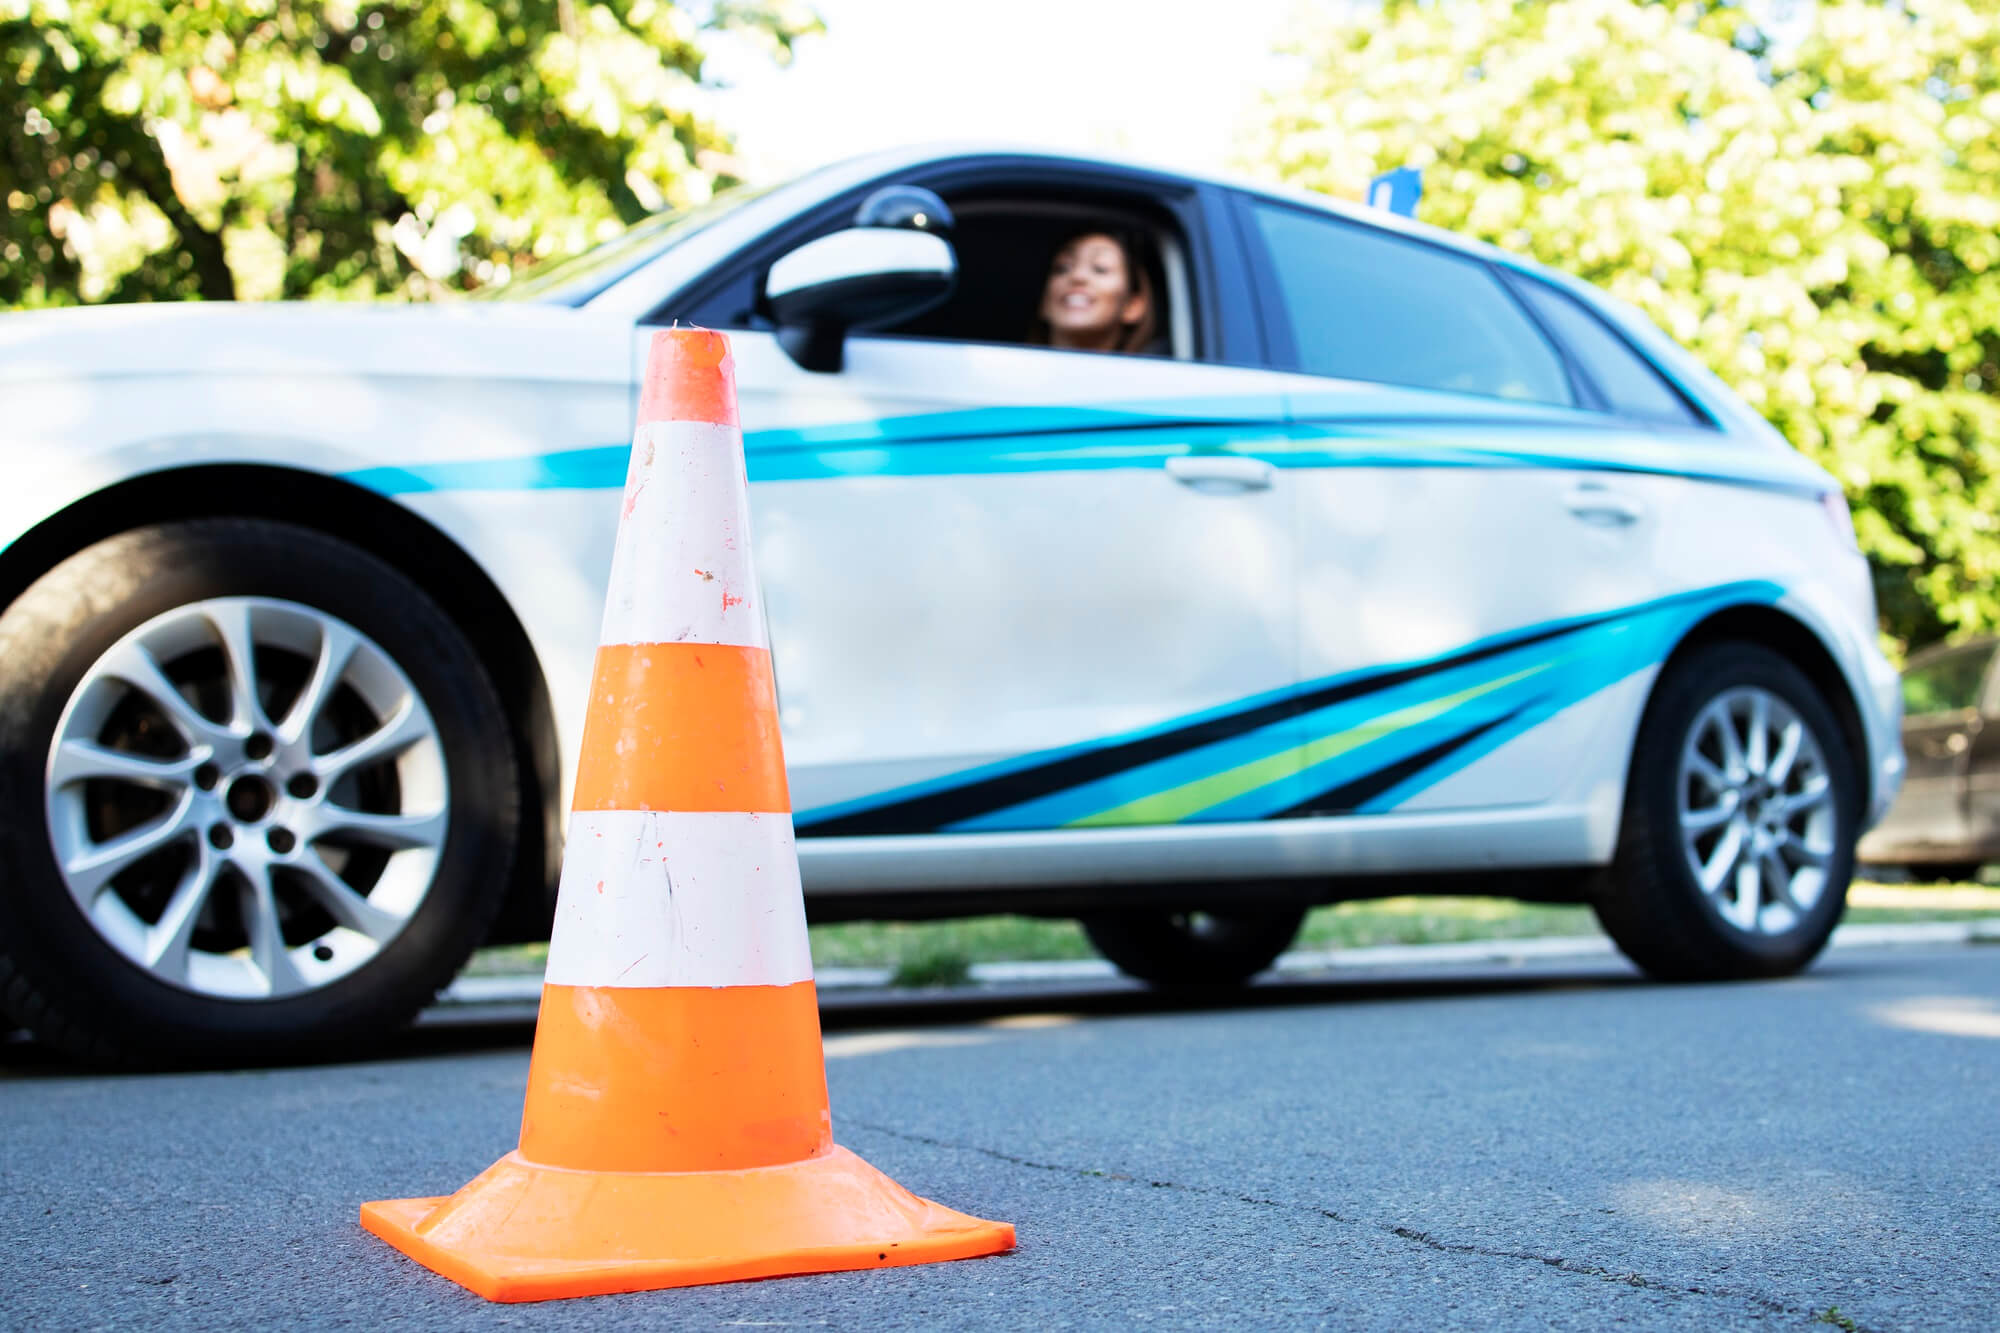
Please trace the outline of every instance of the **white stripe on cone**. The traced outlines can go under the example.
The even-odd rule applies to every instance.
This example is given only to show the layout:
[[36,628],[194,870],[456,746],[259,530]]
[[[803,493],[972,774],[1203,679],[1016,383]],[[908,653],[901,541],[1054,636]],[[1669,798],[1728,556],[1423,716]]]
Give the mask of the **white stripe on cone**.
[[740,433],[735,427],[697,422],[647,422],[635,434],[600,643],[713,643],[768,648],[768,642],[750,557],[748,507]]
[[812,971],[791,817],[786,813],[581,811],[572,814],[546,971],[549,984],[608,987],[787,985],[811,979]]

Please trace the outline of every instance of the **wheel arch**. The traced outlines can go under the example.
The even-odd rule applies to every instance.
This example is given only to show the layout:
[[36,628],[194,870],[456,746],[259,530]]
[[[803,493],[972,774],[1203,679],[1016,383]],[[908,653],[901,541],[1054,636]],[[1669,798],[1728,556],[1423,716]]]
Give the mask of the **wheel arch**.
[[484,569],[450,537],[413,512],[371,491],[320,473],[272,465],[227,463],[191,466],[134,475],[81,498],[41,521],[0,552],[0,610],[5,608],[47,571],[95,542],[146,524],[202,518],[231,517],[289,522],[344,541],[382,559],[417,584],[457,625],[488,669],[509,717],[523,781],[524,808],[516,867],[491,938],[498,943],[547,937],[560,852],[560,764],[552,705],[541,664],[517,615]]
[[1774,651],[1807,676],[1835,714],[1852,757],[1864,811],[1872,800],[1874,779],[1864,723],[1850,683],[1821,636],[1805,621],[1773,605],[1745,603],[1719,609],[1691,627],[1661,664],[1648,697],[1644,715],[1650,715],[1661,682],[1678,662],[1709,644],[1726,641],[1750,642]]

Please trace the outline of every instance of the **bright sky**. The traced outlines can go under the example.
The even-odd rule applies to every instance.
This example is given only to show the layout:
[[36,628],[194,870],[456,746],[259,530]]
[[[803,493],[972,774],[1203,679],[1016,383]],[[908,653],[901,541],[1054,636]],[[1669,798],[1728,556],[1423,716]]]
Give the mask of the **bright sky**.
[[1266,90],[1285,77],[1285,61],[1270,54],[1292,10],[1292,0],[1008,0],[974,5],[958,0],[814,0],[828,31],[801,44],[790,69],[716,54],[709,71],[735,85],[716,94],[716,115],[735,132],[746,177],[769,180],[857,153],[909,143],[975,139],[1117,154],[1191,171],[1222,170],[1228,165],[1235,133]]

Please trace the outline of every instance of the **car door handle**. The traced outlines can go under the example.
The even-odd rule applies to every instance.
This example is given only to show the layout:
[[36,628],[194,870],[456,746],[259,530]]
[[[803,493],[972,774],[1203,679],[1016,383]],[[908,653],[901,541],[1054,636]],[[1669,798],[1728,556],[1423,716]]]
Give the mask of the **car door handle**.
[[1166,470],[1175,481],[1203,493],[1218,494],[1267,489],[1272,485],[1275,470],[1272,465],[1259,459],[1229,455],[1184,455],[1166,459]]
[[1628,526],[1644,516],[1645,507],[1636,500],[1596,483],[1583,483],[1566,492],[1563,497],[1563,503],[1570,513],[1583,521],[1610,526]]

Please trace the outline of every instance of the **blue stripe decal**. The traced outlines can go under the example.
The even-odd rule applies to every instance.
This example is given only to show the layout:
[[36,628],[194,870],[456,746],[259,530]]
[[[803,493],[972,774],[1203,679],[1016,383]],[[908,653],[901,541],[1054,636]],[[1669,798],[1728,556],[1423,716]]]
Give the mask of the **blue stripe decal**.
[[[752,482],[823,480],[860,476],[951,476],[1082,470],[1157,469],[1175,455],[1221,453],[1258,458],[1282,469],[1453,467],[1547,467],[1679,476],[1809,494],[1827,490],[1827,482],[1804,459],[1737,442],[1668,441],[1634,429],[1604,439],[1617,426],[1529,415],[1426,420],[1406,417],[1289,422],[1247,416],[1220,420],[1219,404],[1173,405],[1174,414],[1126,409],[1062,407],[982,408],[797,429],[754,430],[744,436],[749,477]],[[626,480],[627,443],[507,458],[366,468],[342,474],[348,480],[384,495],[474,491],[618,489]]]
[[[1250,790],[1231,791],[1180,816],[1187,822],[1238,821],[1322,813],[1380,813],[1398,806],[1587,697],[1663,659],[1696,623],[1725,606],[1775,603],[1783,593],[1779,585],[1757,580],[1675,595],[1608,615],[1557,620],[1472,644],[1446,655],[1313,681],[1086,745],[1067,747],[797,813],[802,834],[828,819],[857,817],[926,796],[1041,768],[1049,763],[1239,715],[1289,697],[1298,699],[1383,677],[1385,686],[1090,780],[940,825],[947,831],[1015,831],[1052,828],[1105,816],[1131,803],[1220,777],[1226,787],[1243,766],[1264,764]],[[1314,810],[1314,798],[1415,762],[1423,765],[1349,810]],[[1345,736],[1362,738],[1323,759],[1312,761],[1313,745]],[[1434,749],[1444,757],[1424,762]]]

